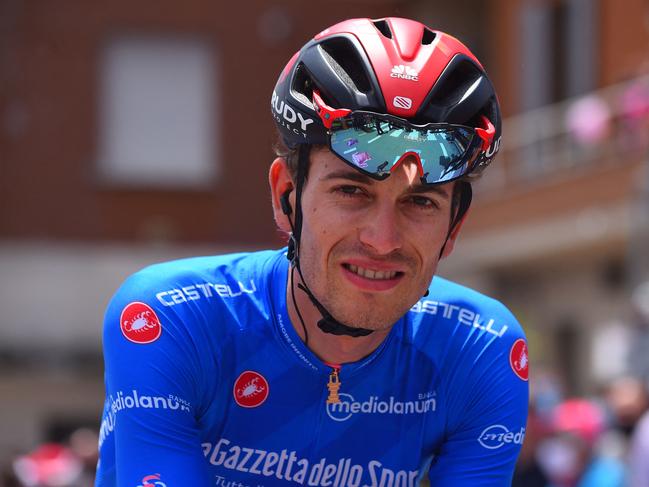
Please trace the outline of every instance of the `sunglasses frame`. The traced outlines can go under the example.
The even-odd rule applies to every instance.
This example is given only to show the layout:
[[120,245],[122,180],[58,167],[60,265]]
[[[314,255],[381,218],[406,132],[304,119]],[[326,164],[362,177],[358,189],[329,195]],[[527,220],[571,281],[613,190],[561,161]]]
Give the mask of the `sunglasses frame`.
[[[313,101],[315,109],[327,131],[327,140],[330,151],[347,164],[366,175],[376,180],[384,180],[407,158],[412,156],[416,159],[422,184],[429,185],[443,184],[460,178],[471,172],[475,167],[475,163],[479,158],[480,154],[488,150],[495,135],[495,129],[492,123],[483,115],[481,119],[485,128],[479,128],[456,124],[443,123],[414,124],[405,119],[389,114],[382,114],[364,110],[334,109],[328,106],[322,99],[318,91],[313,90]],[[357,128],[353,126],[355,119],[360,116],[369,117],[377,122],[384,121],[392,126],[409,130],[424,131],[428,130],[432,131],[447,132],[462,129],[472,132],[478,137],[473,137],[464,153],[472,155],[457,162],[462,165],[466,164],[469,169],[462,174],[446,180],[431,182],[426,181],[423,168],[419,154],[412,151],[405,152],[390,168],[390,172],[382,173],[367,171],[348,160],[343,156],[337,153],[332,144],[332,135],[336,132],[350,128]],[[346,128],[338,128],[333,125],[345,121],[350,121],[350,127]]]

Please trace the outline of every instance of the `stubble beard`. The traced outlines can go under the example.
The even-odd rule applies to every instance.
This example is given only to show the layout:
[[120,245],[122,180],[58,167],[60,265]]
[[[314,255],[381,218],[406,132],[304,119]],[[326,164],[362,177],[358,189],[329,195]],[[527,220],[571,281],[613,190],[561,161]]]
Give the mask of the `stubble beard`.
[[[313,263],[317,254],[312,248],[300,254],[300,265],[306,284],[318,300],[338,322],[354,328],[362,328],[377,331],[390,329],[418,300],[422,296],[418,295],[411,297],[402,292],[397,295],[383,296],[377,293],[373,293],[358,291],[350,295],[348,287],[339,282],[341,270],[327,266],[324,272],[326,278],[318,280],[316,276],[317,271]],[[332,278],[335,274],[338,278]],[[334,257],[333,261],[337,261]]]

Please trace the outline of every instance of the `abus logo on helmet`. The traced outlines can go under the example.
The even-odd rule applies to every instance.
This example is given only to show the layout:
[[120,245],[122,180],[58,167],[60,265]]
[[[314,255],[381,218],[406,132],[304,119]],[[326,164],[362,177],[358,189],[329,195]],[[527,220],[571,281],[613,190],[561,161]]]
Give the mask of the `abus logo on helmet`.
[[[295,110],[282,100],[281,100],[274,90],[273,92],[271,100],[271,105],[273,109],[273,113],[275,118],[278,123],[292,131],[297,135],[301,135],[306,138],[306,132],[308,125],[312,124],[314,120],[310,118],[305,118],[301,112]],[[300,132],[294,125],[299,119],[300,127],[301,131]]]
[[161,335],[162,329],[159,319],[153,309],[146,304],[141,302],[131,302],[123,310],[120,317],[120,326],[122,333],[129,341],[140,344],[145,344],[150,343],[158,339]]
[[513,444],[522,445],[525,437],[525,427],[523,427],[516,433],[509,431],[508,428],[499,424],[487,427],[481,434],[477,441],[485,448],[491,450],[498,449],[507,444]]
[[390,76],[394,78],[404,79],[414,81],[418,81],[418,71],[417,71],[409,66],[402,65],[396,65],[392,68]]

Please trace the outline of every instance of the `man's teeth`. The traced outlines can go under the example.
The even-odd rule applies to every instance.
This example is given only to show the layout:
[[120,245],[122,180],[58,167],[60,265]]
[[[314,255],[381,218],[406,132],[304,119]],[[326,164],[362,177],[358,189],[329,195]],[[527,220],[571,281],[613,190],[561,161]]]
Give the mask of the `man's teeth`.
[[349,264],[347,267],[350,271],[358,275],[368,279],[378,280],[382,280],[393,279],[397,275],[397,271],[376,271],[369,269],[362,268],[355,265]]

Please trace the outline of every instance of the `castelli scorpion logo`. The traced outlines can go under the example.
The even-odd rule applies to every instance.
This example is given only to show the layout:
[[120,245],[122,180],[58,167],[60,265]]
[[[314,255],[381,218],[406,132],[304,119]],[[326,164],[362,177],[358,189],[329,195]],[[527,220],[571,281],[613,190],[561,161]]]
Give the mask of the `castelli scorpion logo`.
[[510,364],[515,374],[522,380],[527,381],[529,376],[529,361],[527,344],[524,339],[518,339],[513,345],[510,352]]
[[135,343],[143,344],[150,343],[156,340],[160,337],[162,331],[162,327],[158,318],[153,309],[146,304],[141,302],[132,302],[127,305],[121,313],[120,322],[121,331],[126,338]]
[[233,388],[234,399],[239,406],[247,408],[251,408],[259,406],[267,399],[269,392],[269,385],[265,378],[260,374],[254,371],[245,371],[238,376]]

